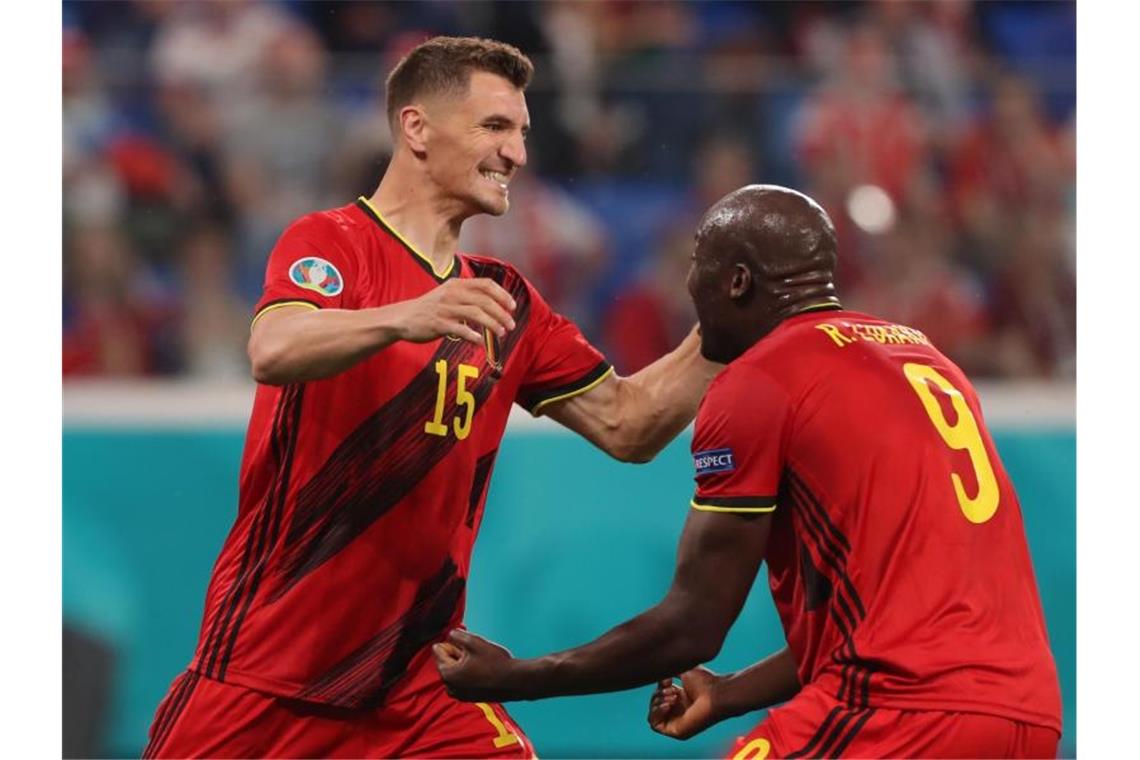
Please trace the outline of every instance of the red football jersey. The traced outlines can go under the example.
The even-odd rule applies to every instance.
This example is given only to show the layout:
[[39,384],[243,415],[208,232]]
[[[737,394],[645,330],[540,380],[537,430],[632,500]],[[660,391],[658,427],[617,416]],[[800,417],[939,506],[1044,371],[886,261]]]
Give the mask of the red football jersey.
[[589,390],[612,370],[572,323],[554,313],[516,269],[494,259],[459,254],[448,271],[438,272],[362,198],[352,205],[304,216],[286,230],[269,257],[264,292],[254,319],[283,304],[303,304],[316,308],[367,309],[419,297],[451,277],[491,277],[516,300],[515,330],[480,346],[447,337],[423,344],[396,342],[335,377],[280,387],[258,386],[241,466],[237,520],[216,563],[208,590],[199,644],[191,668],[205,676],[277,694],[346,707],[377,706],[430,658],[426,645],[463,620],[466,576],[493,466],[512,404],[518,402],[536,414],[545,403]]
[[848,311],[816,311],[788,319],[727,367],[713,382],[699,409],[693,443],[697,488],[692,507],[712,511],[773,513],[767,558],[770,588],[803,684],[815,683],[853,706],[988,713],[1060,730],[1060,693],[1016,494],[985,426],[976,393],[967,378],[917,330]]

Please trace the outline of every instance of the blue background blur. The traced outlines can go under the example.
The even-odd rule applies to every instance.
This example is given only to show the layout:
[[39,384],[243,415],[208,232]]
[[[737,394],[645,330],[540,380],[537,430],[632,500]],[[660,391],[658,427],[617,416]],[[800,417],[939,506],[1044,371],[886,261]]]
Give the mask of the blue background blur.
[[[170,682],[192,657],[209,571],[235,513],[242,430],[148,429],[70,429],[64,433],[64,613],[68,622],[111,643],[117,655],[104,755],[138,756],[154,711]],[[687,434],[683,435],[651,464],[639,466],[617,464],[574,435],[543,429],[508,432],[495,473],[470,578],[467,620],[469,627],[508,646],[518,656],[532,656],[583,643],[659,600],[671,580],[676,542],[685,518],[692,483]],[[1075,432],[1071,427],[1005,430],[993,430],[1001,456],[1018,489],[1060,677],[1065,709],[1064,757],[1075,754]],[[644,724],[650,687],[616,694],[509,705],[542,757],[710,757],[723,755],[733,739],[756,723],[760,715],[741,716],[683,744],[656,736]],[[719,671],[740,668],[784,645],[781,629],[762,577],[712,668]]]

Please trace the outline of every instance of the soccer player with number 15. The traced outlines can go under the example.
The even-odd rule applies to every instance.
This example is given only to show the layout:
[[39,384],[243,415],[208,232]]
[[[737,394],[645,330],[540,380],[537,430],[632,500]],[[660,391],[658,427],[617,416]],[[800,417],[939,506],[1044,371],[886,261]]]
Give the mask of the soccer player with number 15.
[[432,38],[411,51],[388,76],[387,100],[395,153],[373,196],[303,216],[286,230],[269,256],[264,293],[252,322],[249,352],[257,389],[241,468],[238,516],[210,578],[197,652],[157,709],[146,757],[531,757],[531,744],[500,704],[459,702],[445,692],[429,648],[463,621],[467,577],[501,439],[514,403],[554,419],[622,461],[648,461],[687,425],[717,367],[700,356],[695,330],[677,349],[631,377],[619,377],[573,323],[556,313],[522,274],[501,260],[457,251],[462,221],[476,214],[503,215],[508,210],[510,182],[527,161],[525,139],[530,123],[524,92],[534,69],[522,52],[503,43],[473,38]]

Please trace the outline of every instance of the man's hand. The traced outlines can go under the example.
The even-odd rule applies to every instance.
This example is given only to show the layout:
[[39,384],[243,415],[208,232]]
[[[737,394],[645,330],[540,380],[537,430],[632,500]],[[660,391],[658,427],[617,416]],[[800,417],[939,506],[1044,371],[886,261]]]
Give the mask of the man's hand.
[[658,733],[678,739],[686,739],[702,731],[716,722],[712,697],[715,684],[719,677],[705,667],[697,667],[682,674],[680,688],[670,679],[661,680],[651,698],[648,721],[652,729]]
[[435,644],[433,650],[439,672],[450,695],[460,700],[472,702],[494,702],[507,701],[518,696],[506,690],[508,677],[515,661],[508,650],[483,638],[459,629],[450,632],[447,641]]
[[393,305],[399,339],[419,343],[427,342],[443,336],[450,336],[467,340],[478,345],[483,345],[483,336],[479,328],[485,328],[498,337],[502,337],[516,326],[511,315],[516,307],[515,300],[499,285],[489,278],[452,278],[420,297]]

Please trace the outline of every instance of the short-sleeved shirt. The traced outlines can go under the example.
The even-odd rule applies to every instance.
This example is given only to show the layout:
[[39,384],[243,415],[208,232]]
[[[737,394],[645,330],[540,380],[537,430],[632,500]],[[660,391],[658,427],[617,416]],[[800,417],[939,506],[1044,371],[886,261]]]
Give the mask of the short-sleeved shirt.
[[494,464],[512,403],[539,414],[546,403],[587,391],[612,369],[572,323],[553,312],[535,289],[511,266],[490,258],[459,253],[449,269],[439,272],[362,198],[352,205],[304,216],[286,230],[269,257],[264,289],[254,320],[283,305],[361,310],[419,298],[450,278],[489,277],[516,299],[515,328],[500,340],[487,333],[482,346],[446,336],[427,343],[395,342],[334,377],[278,387],[258,385],[240,471],[238,516],[216,564],[208,590],[200,641],[191,669],[208,677],[290,697],[345,707],[377,706],[402,685],[413,664],[429,660],[427,645],[462,620],[467,572]]
[[691,505],[698,510],[770,514],[772,521],[767,557],[770,588],[803,684],[818,684],[851,706],[988,713],[1060,730],[1061,708],[1059,686],[1024,531],[1020,503],[987,430],[976,393],[966,377],[917,330],[862,314],[840,310],[811,312],[788,319],[733,362],[713,382],[699,409],[693,445],[697,488]]

